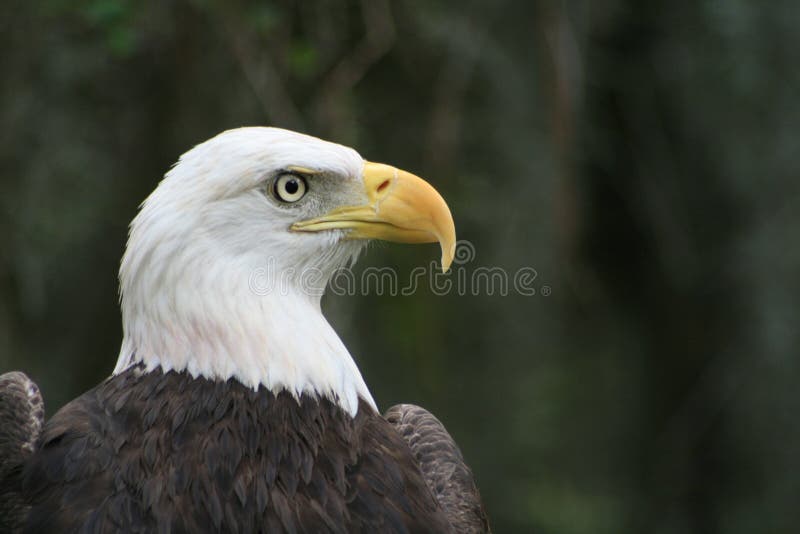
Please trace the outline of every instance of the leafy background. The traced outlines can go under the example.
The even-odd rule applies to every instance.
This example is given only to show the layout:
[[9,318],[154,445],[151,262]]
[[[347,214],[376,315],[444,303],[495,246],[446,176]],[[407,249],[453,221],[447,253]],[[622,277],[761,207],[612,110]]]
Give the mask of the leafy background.
[[[467,266],[533,267],[551,295],[435,295],[424,287],[412,296],[325,297],[326,312],[354,354],[381,407],[404,401],[425,405],[445,421],[474,470],[497,532],[606,533],[704,533],[795,532],[800,481],[800,364],[798,360],[800,85],[799,11],[795,2],[597,0],[462,2],[399,0],[238,1],[6,0],[0,11],[0,369],[24,368],[43,388],[50,413],[111,373],[121,337],[115,277],[129,219],[181,152],[224,129],[257,123],[296,129],[356,147],[366,157],[408,169],[432,181],[452,206],[460,237],[474,244],[477,258]],[[391,265],[405,274],[437,257],[435,247],[376,246],[361,267]]]

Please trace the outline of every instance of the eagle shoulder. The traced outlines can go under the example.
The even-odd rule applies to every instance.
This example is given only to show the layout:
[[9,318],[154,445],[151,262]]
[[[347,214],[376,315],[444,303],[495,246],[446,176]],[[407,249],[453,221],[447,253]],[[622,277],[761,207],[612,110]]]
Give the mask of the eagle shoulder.
[[486,533],[490,531],[487,515],[472,472],[465,462],[459,448],[444,426],[433,414],[421,407],[410,404],[401,404],[393,406],[387,410],[384,416],[406,442],[417,462],[427,484],[444,511],[454,531],[462,533]]
[[0,532],[12,532],[18,529],[26,516],[28,508],[21,494],[22,473],[25,463],[35,449],[44,422],[44,404],[38,386],[22,372],[11,372],[0,375]]

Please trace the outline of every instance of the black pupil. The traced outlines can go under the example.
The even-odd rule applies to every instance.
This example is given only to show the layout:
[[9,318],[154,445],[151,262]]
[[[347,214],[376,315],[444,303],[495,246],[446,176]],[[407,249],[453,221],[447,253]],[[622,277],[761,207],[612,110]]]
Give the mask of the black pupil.
[[285,184],[285,190],[289,195],[293,195],[298,192],[300,187],[297,178],[292,178],[287,180]]

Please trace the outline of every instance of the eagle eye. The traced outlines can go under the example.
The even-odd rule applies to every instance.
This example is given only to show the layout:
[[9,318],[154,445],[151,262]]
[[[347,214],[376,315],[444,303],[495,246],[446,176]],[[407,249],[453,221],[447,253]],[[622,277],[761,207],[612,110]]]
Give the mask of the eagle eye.
[[287,173],[279,175],[274,184],[274,194],[281,202],[292,203],[299,201],[307,192],[307,184],[304,178],[299,175],[291,173]]

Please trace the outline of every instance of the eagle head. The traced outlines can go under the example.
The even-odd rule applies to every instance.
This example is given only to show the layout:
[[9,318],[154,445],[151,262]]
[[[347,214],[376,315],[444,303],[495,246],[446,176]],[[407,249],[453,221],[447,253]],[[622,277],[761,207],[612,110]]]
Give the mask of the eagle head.
[[120,289],[124,335],[115,375],[136,364],[147,370],[178,371],[213,380],[235,379],[253,388],[329,397],[354,416],[359,396],[374,406],[374,402],[349,352],[320,312],[320,299],[329,280],[339,268],[355,260],[366,242],[372,239],[411,243],[440,242],[442,251],[442,268],[447,271],[455,252],[455,231],[451,213],[441,196],[424,180],[391,166],[365,161],[355,150],[306,135],[275,128],[248,128],[226,131],[186,152],[142,205],[132,224],[120,271]]

